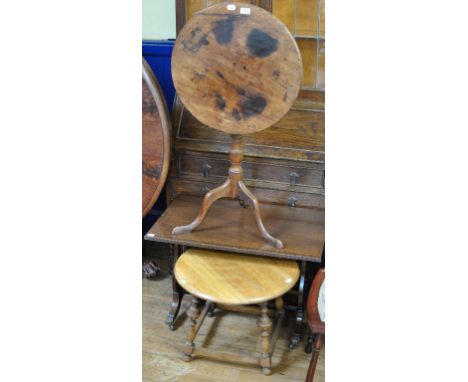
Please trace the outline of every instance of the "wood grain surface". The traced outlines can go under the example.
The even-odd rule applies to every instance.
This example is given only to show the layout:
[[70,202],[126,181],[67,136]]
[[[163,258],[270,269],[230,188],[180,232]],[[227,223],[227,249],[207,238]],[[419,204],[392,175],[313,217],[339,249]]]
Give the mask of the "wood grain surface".
[[263,221],[270,233],[286,243],[285,247],[280,250],[265,242],[256,230],[254,217],[250,208],[241,208],[237,201],[229,199],[219,199],[211,208],[202,224],[194,232],[177,235],[172,235],[173,228],[184,224],[197,216],[198,210],[201,203],[201,198],[182,194],[177,196],[156,223],[145,235],[145,240],[165,242],[196,247],[248,254],[316,262],[320,263],[325,239],[324,218],[324,209],[316,208],[296,208],[280,205],[273,205],[265,203],[260,205]]
[[226,2],[205,9],[195,14],[187,23],[179,34],[174,47],[172,59],[172,73],[176,90],[184,104],[196,118],[208,126],[232,134],[246,134],[265,129],[280,120],[292,106],[298,94],[302,78],[302,60],[297,44],[285,25],[267,11],[249,4],[229,3],[235,6],[235,10],[228,10]]
[[294,286],[299,276],[299,269],[296,261],[275,259],[200,249],[191,248],[178,259],[174,269],[175,276],[180,285],[191,294],[202,299],[217,303],[237,305],[254,304],[268,301],[281,296]]
[[169,166],[170,144],[170,122],[166,103],[158,82],[152,70],[143,58],[142,73],[142,184],[142,211],[143,217],[148,213],[156,201],[162,189],[166,179]]

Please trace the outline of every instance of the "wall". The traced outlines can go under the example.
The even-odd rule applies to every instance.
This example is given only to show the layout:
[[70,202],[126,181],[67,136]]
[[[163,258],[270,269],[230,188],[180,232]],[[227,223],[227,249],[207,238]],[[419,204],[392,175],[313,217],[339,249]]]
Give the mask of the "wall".
[[176,35],[176,13],[175,0],[142,0],[142,40],[149,40],[175,39]]
[[[142,41],[143,39],[142,52],[143,56],[148,62],[158,79],[166,99],[170,111],[171,110],[175,91],[172,81],[170,69],[170,63],[173,45],[176,34],[176,9],[175,0],[142,0]],[[171,38],[173,41],[166,41]]]

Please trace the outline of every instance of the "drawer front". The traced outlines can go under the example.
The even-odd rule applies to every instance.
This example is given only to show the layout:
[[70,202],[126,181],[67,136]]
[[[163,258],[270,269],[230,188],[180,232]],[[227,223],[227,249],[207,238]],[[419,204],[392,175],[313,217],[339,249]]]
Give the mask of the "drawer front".
[[[275,204],[288,205],[292,207],[319,207],[323,208],[325,205],[325,201],[324,194],[319,192],[315,193],[305,192],[297,192],[286,190],[271,189],[263,187],[254,187],[246,181],[247,185],[257,198],[259,202]],[[171,192],[173,196],[181,194],[187,194],[201,196],[213,189],[222,184],[224,180],[218,180],[218,182],[213,182],[206,179],[205,181],[192,180],[181,178],[173,178],[170,183]]]
[[[324,189],[323,165],[318,164],[314,167],[306,167],[264,163],[247,158],[242,163],[245,180],[256,180],[268,182],[279,183],[292,186],[303,186]],[[220,177],[227,178],[230,162],[228,159],[217,158],[208,156],[199,155],[195,156],[187,153],[181,153],[178,158],[178,169],[180,174],[185,175],[198,176],[214,180],[215,178]]]
[[[294,161],[325,161],[325,116],[324,93],[320,91],[302,91],[291,110],[275,124],[267,129],[251,134],[244,135],[244,151],[246,155],[265,158],[282,158]],[[229,135],[220,131],[205,126],[186,110],[177,97],[174,112],[174,146],[179,149],[196,150],[215,153],[228,151],[231,141]]]

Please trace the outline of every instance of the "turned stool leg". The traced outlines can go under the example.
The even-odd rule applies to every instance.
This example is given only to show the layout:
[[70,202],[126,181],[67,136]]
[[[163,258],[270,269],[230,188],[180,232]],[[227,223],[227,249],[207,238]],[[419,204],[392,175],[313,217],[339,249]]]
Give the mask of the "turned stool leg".
[[189,326],[187,335],[187,339],[184,350],[184,361],[191,361],[192,355],[194,348],[194,340],[196,333],[196,328],[197,320],[200,314],[199,305],[199,300],[195,297],[192,296],[192,303],[188,311],[189,321]]
[[260,317],[257,322],[257,326],[261,329],[262,346],[262,350],[259,361],[263,374],[267,375],[271,374],[271,364],[270,341],[270,336],[272,329],[272,323],[268,313],[267,303],[261,303],[261,313]]

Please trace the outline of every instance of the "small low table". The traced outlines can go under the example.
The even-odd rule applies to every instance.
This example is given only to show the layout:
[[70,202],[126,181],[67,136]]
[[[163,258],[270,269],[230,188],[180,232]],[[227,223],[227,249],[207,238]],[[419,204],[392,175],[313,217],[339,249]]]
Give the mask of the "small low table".
[[[180,285],[192,295],[192,304],[188,312],[190,318],[188,335],[184,350],[184,360],[190,361],[194,354],[216,358],[219,354],[208,349],[195,349],[194,340],[208,312],[217,304],[221,307],[255,304],[260,304],[259,315],[257,325],[261,332],[262,350],[259,361],[263,374],[271,374],[271,358],[276,342],[279,328],[284,317],[284,308],[281,296],[293,287],[299,278],[299,269],[296,261],[276,259],[198,249],[191,248],[178,259],[174,269],[174,274]],[[275,299],[277,322],[274,332],[272,330],[272,322],[268,314],[267,302]],[[199,299],[207,301],[201,314],[199,308]],[[234,360],[245,361],[236,355],[230,354],[229,359]]]

